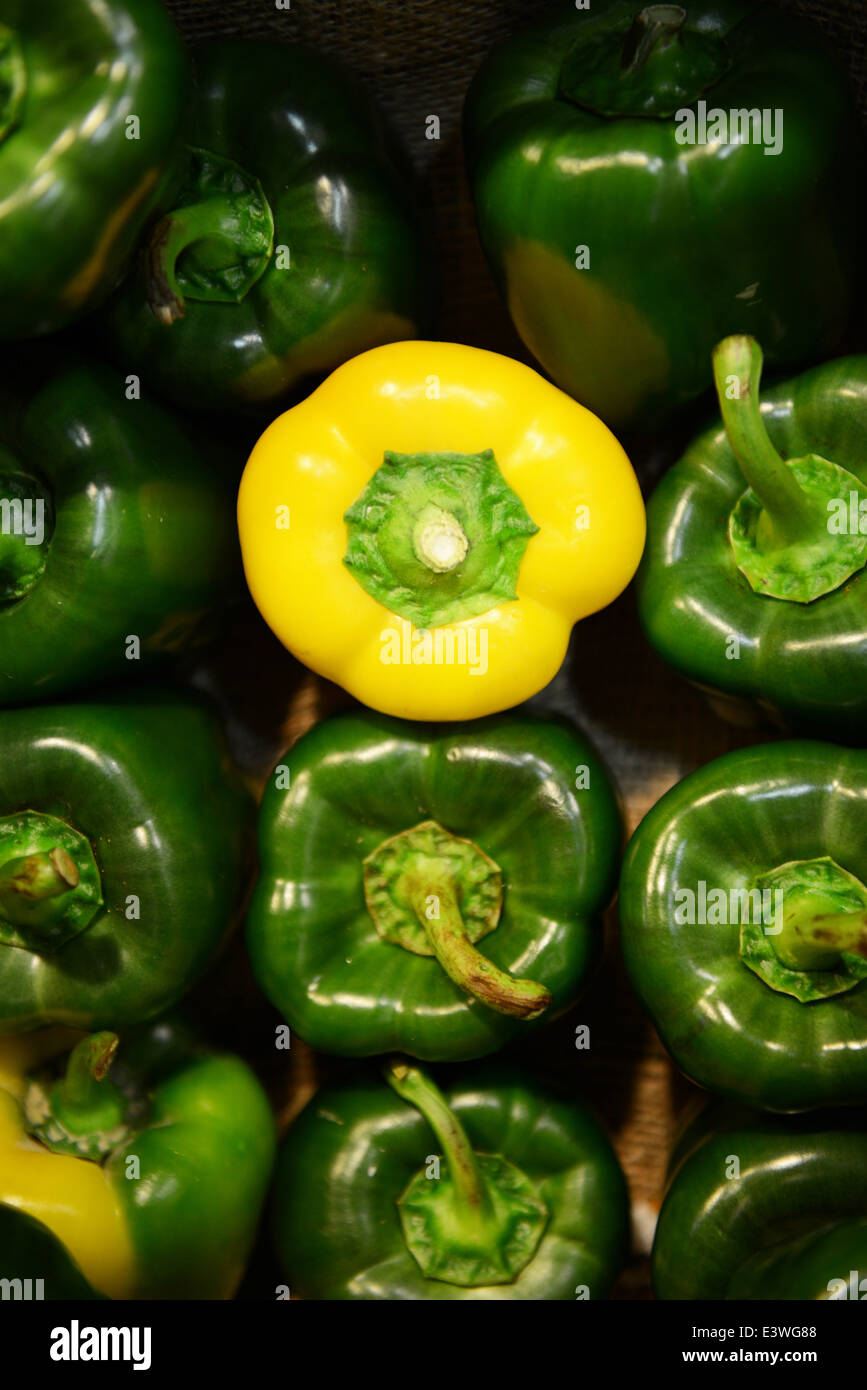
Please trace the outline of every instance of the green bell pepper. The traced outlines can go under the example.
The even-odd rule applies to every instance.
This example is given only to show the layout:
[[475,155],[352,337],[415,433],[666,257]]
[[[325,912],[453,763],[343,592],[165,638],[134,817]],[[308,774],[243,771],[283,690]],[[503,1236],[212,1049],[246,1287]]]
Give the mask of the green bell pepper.
[[48,1299],[101,1295],[117,1298],[176,1299],[231,1298],[242,1274],[268,1184],[275,1148],[274,1124],[266,1096],[255,1077],[237,1057],[206,1051],[182,1022],[166,1018],[126,1036],[119,1049],[116,1033],[62,1038],[63,1029],[0,1042],[0,1231],[10,1238],[0,1243],[0,1278],[43,1278],[42,1296]]
[[621,832],[617,806],[604,769],[592,747],[567,723],[507,715],[456,726],[411,725],[367,712],[325,720],[300,740],[276,768],[264,793],[259,820],[260,876],[248,914],[247,939],[255,976],[266,994],[305,1041],[325,1051],[359,1057],[399,1049],[426,1060],[453,1061],[482,1056],[567,1008],[578,996],[602,945],[598,919],[613,891]]
[[842,69],[815,28],[769,7],[732,0],[697,0],[685,6],[639,4],[637,0],[595,0],[588,9],[565,1],[489,56],[469,91],[465,117],[466,147],[481,239],[520,336],[557,383],[615,428],[648,429],[711,385],[707,364],[712,345],[728,333],[750,331],[761,339],[774,366],[794,368],[827,356],[839,346],[853,310],[863,239],[863,156],[855,109]]
[[13,339],[54,331],[90,311],[113,288],[125,270],[145,222],[171,192],[172,169],[187,101],[187,68],[181,41],[159,0],[67,0],[61,5],[22,0],[0,1],[0,338]]
[[128,399],[124,378],[103,366],[82,365],[63,368],[45,381],[12,386],[0,414],[0,705],[56,696],[105,678],[129,674],[172,655],[204,632],[206,617],[226,599],[239,571],[230,492],[205,463],[189,435],[162,405],[143,399]]
[[278,1251],[291,1291],[305,1298],[335,1300],[559,1300],[604,1298],[625,1257],[628,1231],[628,1203],[624,1180],[615,1153],[597,1121],[581,1104],[560,1097],[524,1073],[491,1066],[450,1084],[444,1095],[421,1071],[397,1062],[385,1071],[389,1085],[367,1078],[317,1093],[290,1129],[279,1158],[275,1186],[274,1231]]
[[688,1130],[675,1150],[669,1172],[669,1184],[657,1226],[652,1257],[654,1288],[658,1299],[828,1300],[863,1299],[867,1291],[867,1131],[863,1112],[824,1115],[784,1121],[729,1105],[711,1105]]
[[640,824],[628,847],[621,876],[620,907],[623,952],[629,975],[675,1061],[698,1084],[748,1104],[780,1112],[867,1102],[867,853],[862,810],[867,793],[867,752],[802,741],[759,746],[727,754],[695,772],[667,792]]
[[91,703],[27,708],[0,712],[0,1034],[26,1031],[54,1021],[82,1029],[129,1026],[170,1006],[196,981],[239,909],[247,864],[249,799],[228,762],[216,720],[194,699],[149,691],[133,698],[104,698]]
[[654,490],[648,509],[648,539],[637,581],[639,616],[650,642],[667,663],[711,693],[720,712],[742,717],[747,702],[793,730],[861,740],[867,728],[867,687],[862,675],[867,656],[867,460],[863,450],[867,421],[867,356],[841,358],[757,395],[763,355],[754,339],[732,336],[714,350],[714,368],[723,420],[700,435]]
[[183,187],[174,207],[151,232],[139,268],[108,307],[108,328],[119,361],[139,371],[166,396],[194,407],[222,409],[282,400],[305,377],[324,374],[364,349],[416,336],[430,277],[422,240],[406,204],[372,105],[348,74],[325,58],[298,46],[229,41],[206,45],[195,54],[195,111]]

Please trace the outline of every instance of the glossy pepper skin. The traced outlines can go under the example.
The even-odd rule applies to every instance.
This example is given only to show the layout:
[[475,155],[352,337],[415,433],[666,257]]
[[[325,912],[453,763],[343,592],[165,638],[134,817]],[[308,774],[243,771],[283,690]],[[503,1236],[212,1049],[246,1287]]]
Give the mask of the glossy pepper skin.
[[[248,915],[247,940],[255,975],[263,989],[304,1040],[325,1051],[357,1057],[399,1049],[426,1060],[451,1061],[483,1056],[567,1007],[579,994],[601,945],[598,919],[613,890],[621,832],[618,809],[604,769],[592,747],[568,724],[509,715],[462,727],[414,726],[363,713],[338,717],[318,724],[280,761],[265,791],[259,822],[260,875]],[[412,828],[433,822],[493,858],[503,877],[502,912],[478,946],[486,961],[534,990],[517,989],[514,978],[496,979],[492,998],[483,987],[492,970],[473,956],[466,965],[456,942],[423,955],[380,932],[378,901],[371,899],[368,856]],[[443,879],[441,858],[419,862],[415,912],[409,906],[405,918],[421,923],[444,920],[450,887],[468,923],[476,886],[466,865]]]
[[[228,760],[218,725],[209,710],[191,698],[150,691],[139,696],[2,711],[0,723],[0,1033],[18,1033],[56,1022],[79,1028],[125,1027],[151,1017],[173,1004],[196,980],[232,923],[240,903],[247,867],[250,802]],[[74,861],[62,879],[51,881],[49,860],[58,847]]]
[[374,108],[349,74],[314,52],[296,46],[232,41],[205,44],[194,57],[195,94],[188,161],[176,205],[149,234],[137,268],[108,309],[109,330],[119,362],[139,370],[159,391],[187,406],[223,410],[283,400],[303,379],[327,372],[356,353],[381,343],[414,336],[426,307],[431,272],[421,236],[403,194]]
[[[751,332],[761,339],[774,368],[796,368],[829,355],[839,346],[852,311],[863,225],[863,156],[855,110],[841,67],[813,28],[768,6],[720,0],[643,8],[638,0],[603,0],[584,11],[563,0],[544,17],[500,46],[484,63],[466,99],[465,140],[481,240],[523,341],[559,385],[619,430],[648,430],[712,385],[706,362],[713,344],[728,333]],[[736,142],[727,127],[730,110],[782,112],[781,149],[770,155],[754,137]],[[680,111],[698,112],[702,101],[705,112],[724,111],[727,129],[690,132]]]
[[[255,1077],[238,1057],[207,1051],[178,1020],[163,1020],[129,1034],[116,1050],[116,1035],[99,1034],[90,1067],[109,1068],[97,1079],[92,1072],[76,1076],[77,1095],[63,1110],[64,1138],[58,1142],[57,1130],[34,1130],[38,1096],[57,1108],[57,1073],[70,1075],[69,1048],[94,1041],[63,1029],[0,1041],[0,1230],[13,1210],[21,1217],[12,1245],[0,1249],[1,1276],[18,1277],[35,1250],[53,1249],[52,1264],[41,1264],[45,1299],[89,1296],[100,1295],[122,1299],[230,1299],[241,1277],[269,1180],[275,1145],[274,1125],[267,1099]],[[70,1129],[75,1143],[94,1145],[95,1158],[65,1148]],[[116,1123],[110,1132],[99,1123],[108,1114]]]
[[[629,844],[622,869],[619,897],[623,954],[631,980],[677,1064],[693,1081],[723,1095],[770,1111],[796,1111],[867,1101],[867,996],[863,942],[854,935],[835,959],[783,970],[776,954],[789,939],[795,910],[803,906],[805,918],[820,916],[835,938],[854,922],[863,931],[867,875],[862,807],[867,785],[867,755],[826,744],[801,741],[776,743],[727,754],[695,772],[667,792],[642,821]],[[782,917],[772,896],[761,910],[762,927],[745,933],[742,919],[760,916],[756,901],[730,897],[731,893],[765,886],[771,895],[782,882]],[[794,879],[773,878],[780,866],[808,866],[816,897],[801,891]],[[833,873],[840,886],[820,891],[813,876]],[[765,974],[755,972],[757,933]],[[842,982],[843,990],[821,995]],[[726,896],[711,900],[712,889]]]
[[[625,1257],[628,1208],[625,1185],[614,1151],[597,1121],[583,1105],[563,1097],[524,1072],[491,1066],[461,1075],[444,1088],[444,1097],[476,1155],[499,1155],[530,1181],[542,1236],[528,1261],[508,1282],[460,1285],[448,1280],[449,1238],[434,1235],[427,1255],[444,1260],[443,1277],[426,1277],[406,1241],[398,1204],[412,1180],[428,1171],[426,1187],[434,1204],[453,1170],[454,1136],[434,1136],[425,1115],[374,1077],[323,1090],[314,1096],[290,1130],[278,1159],[273,1220],[275,1241],[291,1291],[309,1299],[378,1301],[457,1300],[564,1300],[604,1298]],[[459,1201],[451,1235],[462,1228],[464,1214]],[[434,1177],[430,1156],[441,1155],[440,1172]],[[419,1076],[410,1068],[407,1083]],[[498,1244],[496,1227],[490,1244]]]
[[130,260],[142,228],[168,194],[187,101],[187,66],[180,38],[159,0],[72,0],[60,6],[35,4],[28,0],[4,0],[0,5],[0,54],[4,75],[0,112],[0,338],[16,339],[59,329],[94,308],[116,284]]
[[[665,1299],[828,1300],[862,1299],[867,1285],[863,1282],[867,1260],[867,1133],[862,1112],[826,1113],[794,1120],[775,1119],[738,1106],[712,1104],[687,1131],[672,1156],[666,1194],[656,1230],[652,1260],[655,1297]],[[740,1172],[733,1172],[732,1156],[737,1157]]]
[[[861,741],[867,727],[867,691],[860,673],[867,656],[867,593],[864,568],[855,569],[838,588],[809,602],[788,601],[755,591],[737,565],[727,530],[729,517],[748,486],[721,421],[699,435],[656,487],[648,503],[648,540],[636,582],[639,613],[647,637],[664,661],[711,694],[720,712],[741,719],[757,712],[795,731]],[[864,488],[867,480],[863,441],[867,425],[867,356],[851,356],[832,361],[761,392],[761,418],[773,447],[788,461],[814,453],[839,465],[851,475],[837,490],[848,520],[850,494]],[[861,523],[856,496],[855,534]],[[825,528],[833,518],[826,509]]]
[[[2,404],[0,426],[0,640],[0,706],[54,697],[88,684],[140,671],[143,665],[163,661],[206,632],[205,620],[228,597],[238,571],[228,490],[209,467],[208,444],[198,443],[161,404],[147,399],[128,399],[125,378],[104,366],[84,363],[62,367],[43,380],[16,384]],[[41,507],[42,537],[36,531]]]
[[239,495],[238,517],[245,574],[254,600],[275,634],[299,659],[373,708],[400,717],[431,720],[474,718],[514,706],[544,687],[562,663],[573,623],[612,602],[635,572],[644,539],[643,505],[634,473],[620,445],[601,422],[527,367],[497,354],[450,343],[408,342],[379,347],[338,368],[310,397],[278,418],[261,436],[246,466]]

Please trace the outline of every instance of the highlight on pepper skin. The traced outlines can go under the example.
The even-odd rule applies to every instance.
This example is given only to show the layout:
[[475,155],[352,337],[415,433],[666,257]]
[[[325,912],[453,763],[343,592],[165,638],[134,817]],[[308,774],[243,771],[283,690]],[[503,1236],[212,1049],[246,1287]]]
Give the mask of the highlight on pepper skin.
[[408,342],[372,349],[339,368],[308,399],[279,417],[257,442],[245,469],[238,500],[239,527],[247,584],[265,620],[292,654],[375,710],[403,717],[433,720],[474,718],[511,707],[540,690],[559,670],[573,624],[613,602],[635,573],[644,542],[644,509],[635,475],[620,444],[598,419],[526,366],[488,351],[447,343]]

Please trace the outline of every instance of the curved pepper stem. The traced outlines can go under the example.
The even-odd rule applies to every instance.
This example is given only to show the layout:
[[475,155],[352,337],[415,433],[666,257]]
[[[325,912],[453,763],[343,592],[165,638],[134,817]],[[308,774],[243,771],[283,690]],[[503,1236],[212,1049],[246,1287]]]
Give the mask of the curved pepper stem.
[[433,867],[425,874],[424,883],[412,896],[413,905],[438,961],[449,977],[463,990],[496,1012],[527,1020],[537,1017],[551,1005],[552,997],[549,989],[529,979],[515,977],[497,967],[478,950],[470,940],[461,914],[453,884],[443,870]]
[[759,398],[762,352],[755,340],[742,334],[723,339],[712,354],[719,403],[729,441],[741,472],[749,486],[729,515],[728,539],[737,567],[756,593],[766,598],[808,604],[836,590],[863,567],[867,558],[867,537],[840,517],[848,517],[854,500],[859,509],[867,495],[860,479],[836,463],[813,453],[784,461],[773,446],[762,419]]
[[756,340],[746,335],[732,335],[718,344],[713,353],[713,371],[720,408],[728,439],[742,475],[762,504],[766,519],[763,550],[779,549],[810,538],[818,531],[826,531],[827,512],[820,512],[804,493],[786,463],[774,448],[761,417],[759,391],[763,362],[762,350]]
[[502,900],[502,877],[499,867],[474,842],[451,834],[435,821],[425,821],[384,841],[364,860],[364,891],[368,909],[380,936],[418,955],[434,955],[450,979],[465,992],[496,1012],[526,1020],[537,1017],[553,1002],[549,990],[534,981],[513,976],[493,964],[473,944],[498,926]]
[[395,1062],[385,1069],[385,1078],[398,1095],[421,1112],[442,1148],[445,1164],[442,1170],[429,1159],[424,1169],[413,1178],[398,1203],[406,1245],[426,1277],[466,1287],[512,1283],[536,1252],[548,1219],[548,1209],[527,1175],[499,1154],[476,1154],[458,1117],[436,1085],[418,1068]]
[[471,1145],[465,1131],[440,1090],[419,1068],[393,1062],[386,1070],[385,1075],[393,1090],[422,1113],[441,1146],[448,1163],[449,1172],[459,1202],[464,1205],[466,1221],[481,1231],[492,1215],[492,1205]]

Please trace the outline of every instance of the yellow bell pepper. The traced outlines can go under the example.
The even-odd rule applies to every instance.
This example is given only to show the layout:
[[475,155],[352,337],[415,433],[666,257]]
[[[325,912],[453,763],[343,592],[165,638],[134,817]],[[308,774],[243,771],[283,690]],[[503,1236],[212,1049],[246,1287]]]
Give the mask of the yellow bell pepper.
[[574,622],[608,605],[630,581],[643,550],[644,510],[636,478],[620,444],[600,420],[528,367],[497,354],[456,344],[412,341],[372,349],[338,368],[310,397],[275,420],[258,441],[245,469],[237,507],[246,581],[265,620],[296,657],[376,710],[402,717],[433,720],[473,718],[513,706],[545,686],[561,665]]
[[113,1298],[129,1297],[133,1287],[134,1260],[130,1234],[111,1178],[103,1167],[70,1155],[50,1152],[30,1137],[24,1125],[23,1106],[29,1071],[65,1045],[84,1036],[65,1029],[46,1029],[36,1033],[0,1040],[0,1202],[34,1217],[55,1234],[94,1288]]

